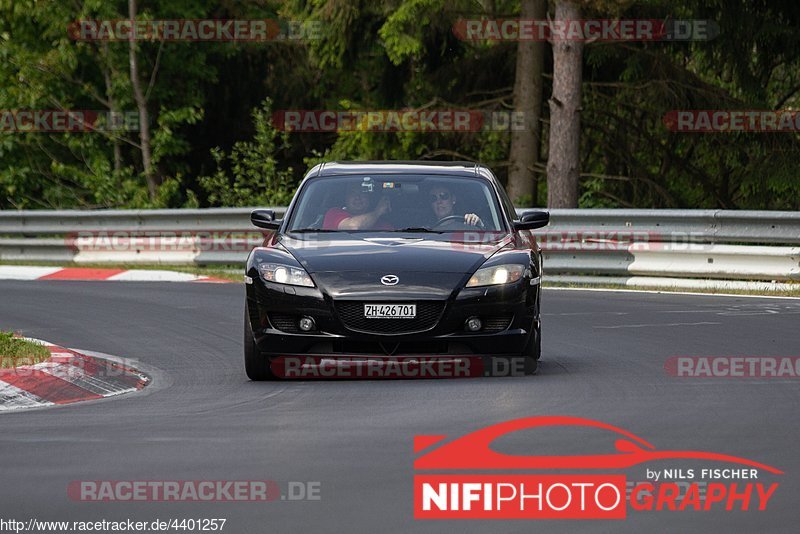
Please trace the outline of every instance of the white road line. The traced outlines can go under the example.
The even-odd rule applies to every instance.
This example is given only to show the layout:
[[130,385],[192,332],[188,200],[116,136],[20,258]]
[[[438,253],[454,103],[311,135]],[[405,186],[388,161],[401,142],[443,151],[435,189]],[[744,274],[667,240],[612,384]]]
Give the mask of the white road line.
[[800,311],[782,311],[774,309],[765,309],[763,310],[681,310],[664,310],[654,312],[656,313],[678,313],[682,314],[695,313],[709,313],[724,316],[744,316],[767,315],[785,315],[800,314]]
[[609,315],[618,316],[627,315],[631,312],[621,312],[599,311],[594,312],[575,312],[565,313],[545,314],[543,311],[543,314],[550,316],[571,316],[594,315]]
[[713,325],[719,325],[724,323],[716,322],[698,322],[694,323],[664,323],[642,324],[619,325],[609,326],[593,326],[593,328],[602,329],[610,329],[633,328],[656,327],[692,326]]

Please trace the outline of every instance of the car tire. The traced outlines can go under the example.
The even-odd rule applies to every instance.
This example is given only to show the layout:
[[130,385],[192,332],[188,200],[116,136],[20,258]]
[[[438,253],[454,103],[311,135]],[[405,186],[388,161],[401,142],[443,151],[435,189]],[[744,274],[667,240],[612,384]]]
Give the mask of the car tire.
[[523,354],[524,362],[524,370],[526,375],[532,375],[536,373],[538,368],[538,362],[541,356],[541,325],[533,326]]
[[258,381],[273,380],[276,378],[271,369],[269,360],[261,352],[258,348],[255,341],[246,304],[244,318],[244,351],[245,369],[247,377],[253,381]]

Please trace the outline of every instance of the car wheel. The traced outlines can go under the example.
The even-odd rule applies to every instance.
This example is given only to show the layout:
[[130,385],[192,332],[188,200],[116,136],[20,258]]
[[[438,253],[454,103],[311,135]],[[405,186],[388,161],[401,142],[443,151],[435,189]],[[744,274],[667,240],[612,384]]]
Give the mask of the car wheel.
[[244,357],[246,374],[250,380],[255,381],[273,380],[275,377],[270,367],[269,361],[260,351],[256,345],[247,309],[245,305],[244,324]]
[[527,375],[531,375],[535,374],[538,368],[538,364],[541,354],[541,326],[539,325],[533,327],[524,351],[523,353],[525,374]]

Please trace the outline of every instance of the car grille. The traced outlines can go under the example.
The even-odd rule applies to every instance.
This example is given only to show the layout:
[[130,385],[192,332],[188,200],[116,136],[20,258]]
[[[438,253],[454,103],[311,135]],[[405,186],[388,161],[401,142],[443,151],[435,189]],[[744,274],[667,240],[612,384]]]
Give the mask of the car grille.
[[384,354],[389,355],[397,355],[420,354],[424,355],[447,354],[449,345],[445,342],[434,342],[430,341],[422,342],[401,342],[399,343],[393,342],[357,341],[348,339],[343,339],[332,344],[332,352],[342,354],[350,355],[355,354],[378,355]]
[[435,327],[441,317],[445,303],[441,301],[416,301],[416,317],[412,319],[393,318],[389,319],[365,319],[364,314],[364,301],[337,301],[335,305],[337,313],[345,327],[351,330],[366,333],[391,335],[417,333],[429,330]]

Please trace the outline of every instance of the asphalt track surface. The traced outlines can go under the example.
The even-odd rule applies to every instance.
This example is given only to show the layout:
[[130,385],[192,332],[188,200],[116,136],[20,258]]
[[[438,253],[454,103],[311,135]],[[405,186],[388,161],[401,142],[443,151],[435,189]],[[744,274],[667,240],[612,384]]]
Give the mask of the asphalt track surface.
[[[665,359],[673,355],[800,356],[800,300],[603,292],[546,290],[543,297],[543,359],[536,377],[436,380],[251,383],[243,375],[241,341],[244,290],[241,285],[0,281],[0,326],[62,345],[135,359],[154,374],[155,384],[142,394],[50,409],[0,414],[0,448],[4,455],[0,479],[0,519],[101,520],[192,518],[227,518],[225,532],[552,532],[797,532],[800,518],[800,412],[798,379],[691,379],[670,377],[664,370]],[[662,449],[711,451],[749,458],[786,471],[766,511],[630,512],[624,521],[417,521],[413,520],[413,435],[431,434],[459,436],[496,422],[537,415],[569,415],[595,419],[626,429]],[[320,481],[322,500],[261,503],[90,503],[68,500],[66,488],[72,480],[247,480]],[[602,439],[564,432],[543,437],[521,432],[497,445],[516,454],[598,452]],[[644,480],[644,465],[626,470],[628,480]]]

